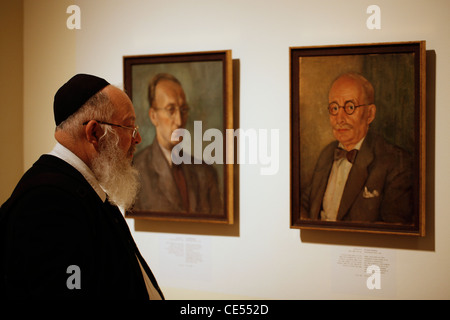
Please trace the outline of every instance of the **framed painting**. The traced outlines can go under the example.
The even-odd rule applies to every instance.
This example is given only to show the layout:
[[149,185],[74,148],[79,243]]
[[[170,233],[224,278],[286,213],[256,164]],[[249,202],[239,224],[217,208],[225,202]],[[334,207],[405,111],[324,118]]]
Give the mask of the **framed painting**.
[[124,78],[124,89],[132,101],[135,108],[136,120],[142,141],[137,146],[133,161],[141,179],[141,187],[133,210],[126,213],[127,217],[175,221],[186,221],[233,224],[233,164],[229,164],[225,161],[226,139],[225,131],[233,128],[232,58],[230,50],[220,51],[128,56],[123,56]]
[[426,54],[425,41],[410,42],[302,47],[290,47],[290,81],[291,103],[290,107],[291,153],[291,228],[362,232],[425,236],[425,161],[426,157],[425,124],[425,68]]

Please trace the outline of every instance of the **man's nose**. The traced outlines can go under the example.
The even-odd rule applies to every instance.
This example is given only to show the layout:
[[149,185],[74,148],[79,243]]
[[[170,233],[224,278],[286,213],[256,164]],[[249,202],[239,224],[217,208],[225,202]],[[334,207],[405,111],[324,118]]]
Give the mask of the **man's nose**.
[[138,130],[137,133],[134,139],[134,143],[137,144],[141,143],[142,142],[142,138]]
[[174,122],[177,127],[181,127],[182,123],[182,117],[181,113],[180,108],[176,108],[174,115],[173,113],[173,118]]
[[339,123],[345,122],[347,118],[347,114],[344,109],[345,108],[339,108],[338,112],[335,117],[336,117],[336,122]]

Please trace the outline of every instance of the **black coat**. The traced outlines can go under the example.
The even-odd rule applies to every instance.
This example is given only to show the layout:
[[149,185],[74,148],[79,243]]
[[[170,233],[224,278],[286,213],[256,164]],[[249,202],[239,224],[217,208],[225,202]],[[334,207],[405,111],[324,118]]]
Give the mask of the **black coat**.
[[[44,154],[22,178],[10,198],[0,209],[0,293],[10,298],[68,298],[121,299],[149,299],[137,256],[152,282],[162,296],[156,281],[145,261],[140,254],[125,222],[117,207],[110,205],[108,201],[104,203],[85,179],[77,170],[59,158]],[[76,275],[80,281],[80,290],[72,286]],[[69,266],[77,266],[80,272],[73,271]]]

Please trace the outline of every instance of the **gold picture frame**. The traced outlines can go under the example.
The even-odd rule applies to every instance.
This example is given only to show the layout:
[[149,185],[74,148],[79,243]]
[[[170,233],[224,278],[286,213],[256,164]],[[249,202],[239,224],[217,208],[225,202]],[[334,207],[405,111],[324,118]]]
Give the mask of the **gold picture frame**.
[[[135,153],[134,161],[143,183],[134,209],[126,213],[127,218],[148,219],[170,221],[233,224],[233,206],[234,202],[233,181],[233,164],[228,164],[225,159],[226,143],[226,129],[233,129],[233,100],[232,55],[231,50],[217,51],[176,53],[128,56],[123,56],[124,80],[124,89],[132,101],[136,111],[136,120],[142,140]],[[180,207],[182,190],[175,188],[174,175],[168,171],[170,166],[170,149],[168,158],[164,156],[162,140],[164,129],[161,117],[170,118],[172,124],[177,121],[184,122],[182,143],[191,142],[176,153],[182,160],[180,167],[183,173],[184,207]],[[181,88],[185,107],[179,105],[170,107],[163,105],[153,108],[153,117],[160,117],[155,123],[150,116],[149,89],[155,78],[163,78],[168,75],[173,76]],[[213,159],[205,160],[206,150],[210,152],[213,142],[216,147],[212,153]],[[206,138],[205,132],[216,132],[215,136]],[[155,85],[153,91],[162,90],[162,86]]]
[[[426,122],[426,77],[426,41],[411,41],[391,43],[339,45],[290,48],[290,77],[291,185],[291,211],[290,228],[425,236]],[[373,113],[367,134],[363,139],[355,161],[350,167],[347,180],[338,180],[333,157],[334,149],[343,138],[339,133],[354,134],[356,126],[351,126],[345,119],[368,116],[369,112]],[[335,79],[341,79],[340,84],[359,83],[365,87],[367,82],[374,88],[374,101],[360,102],[361,106],[354,103],[344,108],[350,98],[341,91],[336,99],[338,82],[332,87]],[[337,113],[343,127],[331,126],[338,122]],[[330,178],[332,170],[334,175],[332,183]]]

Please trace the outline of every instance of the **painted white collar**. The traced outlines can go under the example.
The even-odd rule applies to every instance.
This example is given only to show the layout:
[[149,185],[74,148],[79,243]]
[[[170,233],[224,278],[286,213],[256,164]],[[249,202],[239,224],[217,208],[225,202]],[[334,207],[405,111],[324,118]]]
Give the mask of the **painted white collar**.
[[159,144],[159,141],[158,144],[162,152],[168,163],[171,168],[172,166],[171,150],[168,150],[163,147]]
[[[363,142],[364,142],[365,138],[364,136],[355,146],[353,149],[360,150],[361,147]],[[346,150],[342,143],[340,141],[339,143],[339,147],[345,150]]]

